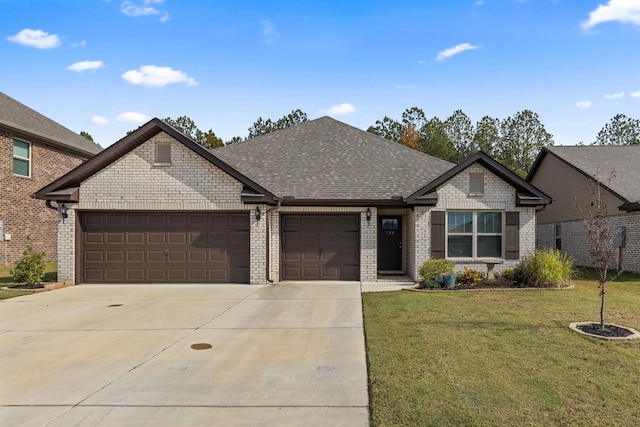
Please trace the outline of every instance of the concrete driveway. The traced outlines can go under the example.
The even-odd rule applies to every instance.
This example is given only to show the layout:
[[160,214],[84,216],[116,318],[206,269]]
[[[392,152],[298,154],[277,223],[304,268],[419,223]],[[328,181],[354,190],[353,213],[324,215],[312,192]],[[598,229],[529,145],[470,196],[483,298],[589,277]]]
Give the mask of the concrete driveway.
[[148,426],[291,425],[365,426],[369,424],[367,378],[360,287],[356,282],[340,283],[290,283],[271,286],[223,285],[84,285],[0,301],[0,426],[110,426],[143,425]]

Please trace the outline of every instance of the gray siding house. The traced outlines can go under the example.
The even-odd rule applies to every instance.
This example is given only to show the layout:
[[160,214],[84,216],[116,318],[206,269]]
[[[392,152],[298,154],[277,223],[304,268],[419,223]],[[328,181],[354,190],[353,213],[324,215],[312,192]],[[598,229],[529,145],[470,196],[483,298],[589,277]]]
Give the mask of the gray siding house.
[[[589,240],[583,220],[585,216],[579,206],[590,207],[594,199],[589,187],[595,177],[600,182],[601,202],[606,223],[614,230],[619,227],[625,227],[626,243],[620,252],[622,256],[622,268],[631,271],[640,271],[640,170],[638,166],[640,157],[640,146],[552,146],[542,150],[527,178],[531,183],[553,198],[553,202],[537,214],[537,247],[554,247],[563,251],[573,257],[577,265],[593,266],[589,254]],[[614,257],[611,267],[615,268],[618,264],[618,252],[614,250]]]
[[521,257],[535,250],[536,210],[551,202],[548,196],[483,153],[478,152],[456,165],[428,156],[324,116],[291,128],[209,151],[160,120],[153,119],[94,158],[38,191],[36,197],[51,201],[68,212],[66,220],[58,224],[59,279],[83,283],[263,283],[297,280],[418,280],[418,268],[429,257],[443,257],[454,260],[460,270],[464,265],[486,271],[486,262],[498,263],[498,270],[514,266]]

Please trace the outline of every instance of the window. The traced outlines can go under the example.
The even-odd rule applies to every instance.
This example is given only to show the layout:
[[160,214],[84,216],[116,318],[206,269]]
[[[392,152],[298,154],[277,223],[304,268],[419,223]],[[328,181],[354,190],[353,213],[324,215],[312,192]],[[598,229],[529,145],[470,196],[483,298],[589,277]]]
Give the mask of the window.
[[503,227],[502,216],[502,212],[490,211],[449,211],[447,214],[447,257],[456,258],[498,258],[502,257],[502,231]]
[[484,173],[469,173],[469,194],[484,194]]
[[396,218],[383,218],[382,221],[382,230],[398,230],[398,219]]
[[557,224],[559,225],[555,225],[555,246],[557,250],[561,250],[562,248],[561,239],[562,241],[562,224]]
[[161,165],[171,165],[171,143],[163,141],[161,142],[156,142],[155,146],[156,150],[156,156],[155,163]]
[[13,140],[13,174],[23,176],[30,177],[30,164],[31,160],[30,156],[31,152],[29,143],[17,140]]

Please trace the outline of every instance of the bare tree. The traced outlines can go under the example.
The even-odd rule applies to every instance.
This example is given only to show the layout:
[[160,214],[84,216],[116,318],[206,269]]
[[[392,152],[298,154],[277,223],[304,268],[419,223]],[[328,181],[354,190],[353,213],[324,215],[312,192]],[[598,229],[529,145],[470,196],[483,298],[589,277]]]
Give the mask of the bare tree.
[[[582,219],[586,229],[588,237],[589,253],[593,264],[596,270],[599,285],[601,301],[600,312],[600,325],[603,330],[605,327],[604,314],[607,276],[609,267],[613,259],[615,244],[614,240],[615,234],[615,230],[605,216],[606,206],[603,199],[603,185],[605,185],[600,179],[598,167],[596,172],[589,181],[588,186],[590,198],[582,203],[576,203],[581,212]],[[615,172],[612,171],[605,186],[609,187],[611,181],[615,176]],[[615,280],[623,271],[618,271],[617,275],[609,281]]]

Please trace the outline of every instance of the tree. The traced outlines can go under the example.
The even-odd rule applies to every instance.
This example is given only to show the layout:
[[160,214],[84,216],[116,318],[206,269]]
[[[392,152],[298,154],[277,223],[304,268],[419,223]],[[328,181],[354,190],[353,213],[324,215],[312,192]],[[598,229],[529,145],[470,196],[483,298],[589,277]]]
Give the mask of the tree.
[[223,141],[215,135],[215,133],[211,129],[205,132],[202,131],[198,128],[193,120],[187,116],[181,116],[174,120],[168,117],[164,119],[164,122],[175,128],[182,133],[204,147],[211,148],[217,148],[223,146]]
[[457,158],[457,154],[451,142],[448,137],[444,123],[438,117],[434,117],[425,123],[422,132],[422,136],[420,142],[420,151],[435,157],[448,161],[455,162]]
[[470,119],[462,110],[458,109],[448,118],[444,121],[444,130],[455,154],[455,163],[458,163],[469,155],[475,151],[473,141],[474,133],[474,127]]
[[489,116],[484,116],[481,120],[476,123],[474,138],[474,145],[477,149],[482,151],[491,156],[493,156],[500,146],[501,142],[500,130],[500,120]]
[[366,131],[386,139],[390,141],[396,142],[400,142],[402,135],[403,129],[403,125],[399,122],[390,118],[386,116],[381,120],[377,120],[374,126],[370,126]]
[[247,139],[251,139],[263,135],[303,123],[308,121],[307,114],[299,109],[296,109],[274,122],[270,119],[265,120],[261,117],[258,118],[248,130],[249,132]]
[[532,166],[539,152],[546,146],[553,145],[553,136],[548,132],[540,121],[537,114],[529,110],[524,110],[502,121],[501,126],[502,142],[496,153],[499,161],[506,166],[519,175],[525,177],[527,173]]
[[603,127],[598,133],[596,137],[596,141],[591,145],[640,145],[640,120],[628,117],[623,114],[617,114],[612,118],[610,122]]
[[94,141],[92,136],[89,133],[85,131],[81,131],[80,134],[80,135],[88,140],[93,142]]
[[230,145],[235,143],[240,142],[243,140],[240,136],[234,136],[229,140],[225,142],[225,145]]
[[[605,216],[605,211],[607,207],[604,203],[602,193],[604,184],[600,180],[598,169],[596,167],[596,172],[589,180],[588,187],[590,196],[588,200],[577,201],[576,203],[581,212],[582,219],[588,235],[589,253],[597,273],[601,299],[600,310],[600,325],[601,329],[605,328],[604,316],[605,298],[606,293],[607,273],[613,257],[615,244],[614,240],[615,230]],[[609,186],[611,180],[614,176],[613,171],[608,179],[607,186]]]

